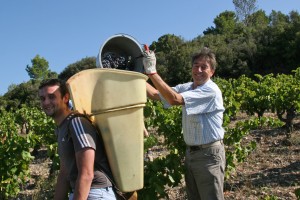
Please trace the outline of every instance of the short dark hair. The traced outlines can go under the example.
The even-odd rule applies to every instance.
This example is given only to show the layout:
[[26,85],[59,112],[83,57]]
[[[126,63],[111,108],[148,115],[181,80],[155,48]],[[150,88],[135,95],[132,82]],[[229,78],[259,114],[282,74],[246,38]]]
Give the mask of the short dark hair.
[[195,60],[199,58],[203,58],[207,60],[210,64],[212,69],[215,70],[216,70],[217,64],[216,57],[214,53],[213,54],[212,50],[207,47],[202,48],[200,51],[199,51],[195,53],[192,57],[192,64],[193,64]]
[[58,79],[45,79],[47,80],[43,80],[39,86],[39,90],[47,86],[55,86],[55,85],[59,86],[59,90],[61,94],[62,97],[69,93],[68,89],[66,85],[65,81]]

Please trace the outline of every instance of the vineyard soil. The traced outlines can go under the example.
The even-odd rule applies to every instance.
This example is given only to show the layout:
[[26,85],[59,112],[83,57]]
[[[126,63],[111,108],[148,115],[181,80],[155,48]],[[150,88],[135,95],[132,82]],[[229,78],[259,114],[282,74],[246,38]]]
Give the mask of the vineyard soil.
[[[244,163],[239,163],[235,171],[225,183],[225,189],[224,191],[226,200],[236,199],[243,200],[269,200],[274,199],[283,200],[297,200],[295,190],[300,188],[300,124],[298,121],[293,132],[288,139],[283,129],[259,130],[252,131],[245,139],[245,141],[257,141],[257,149],[249,155]],[[47,157],[44,150],[40,150],[38,155],[31,165],[31,171],[32,177],[16,199],[24,200],[35,199],[40,199],[42,195],[44,199],[52,199],[53,189],[53,184],[43,184],[48,176],[50,161]],[[183,180],[181,187],[171,188],[165,188],[171,200],[182,200],[186,199]],[[160,154],[164,153],[164,147],[156,146],[149,156],[153,159]]]

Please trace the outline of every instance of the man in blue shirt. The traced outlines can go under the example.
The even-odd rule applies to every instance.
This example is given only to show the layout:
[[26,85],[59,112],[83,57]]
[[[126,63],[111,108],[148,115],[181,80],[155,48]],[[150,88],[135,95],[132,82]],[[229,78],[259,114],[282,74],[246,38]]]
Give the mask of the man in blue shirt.
[[224,199],[223,190],[225,166],[225,153],[223,141],[224,134],[224,130],[222,126],[224,109],[223,104],[222,94],[219,88],[211,79],[215,71],[217,64],[215,55],[209,48],[204,48],[192,56],[192,74],[193,82],[186,83],[171,87],[167,85],[157,73],[156,68],[156,58],[153,51],[144,51],[143,63],[145,71],[156,88],[147,83],[147,96],[153,100],[161,100],[166,108],[175,104],[182,106],[182,124],[184,139],[187,146],[185,161],[186,170],[185,179],[188,199],[193,200],[203,200]]

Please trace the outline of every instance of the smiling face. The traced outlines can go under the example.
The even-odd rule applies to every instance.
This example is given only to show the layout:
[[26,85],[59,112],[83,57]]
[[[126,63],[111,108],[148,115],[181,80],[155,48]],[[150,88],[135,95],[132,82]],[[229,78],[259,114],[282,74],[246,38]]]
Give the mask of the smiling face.
[[56,122],[60,122],[68,113],[68,108],[67,103],[69,99],[68,94],[62,96],[58,85],[55,85],[51,86],[45,86],[39,89],[39,95],[41,106],[46,115],[52,117]]
[[202,85],[208,81],[213,75],[214,74],[214,70],[212,68],[208,58],[204,57],[198,57],[193,61],[192,68],[192,76],[194,84],[194,88],[196,88],[198,86]]

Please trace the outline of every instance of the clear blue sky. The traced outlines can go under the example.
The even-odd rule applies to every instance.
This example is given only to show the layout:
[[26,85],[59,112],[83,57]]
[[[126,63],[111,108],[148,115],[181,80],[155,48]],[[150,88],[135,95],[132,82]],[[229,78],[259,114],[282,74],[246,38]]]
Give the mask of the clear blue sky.
[[[213,21],[220,13],[227,10],[234,11],[234,6],[231,0],[189,0],[185,1],[163,0],[140,1],[138,0],[84,0],[51,0],[47,1],[37,0],[0,0],[0,7],[0,95],[6,93],[9,85],[26,82],[30,79],[25,69],[27,65],[32,65],[31,61],[37,54],[46,59],[49,63],[50,70],[59,73],[67,66],[86,57],[97,56],[100,47],[107,39],[115,34],[122,33],[129,34],[142,44],[146,43],[149,44],[166,34],[172,34],[183,37],[186,40],[190,40],[202,34],[204,30],[209,27],[214,26]],[[272,10],[280,11],[286,14],[293,10],[299,11],[300,7],[300,0],[258,0],[257,3],[258,8],[264,10],[268,16]]]

